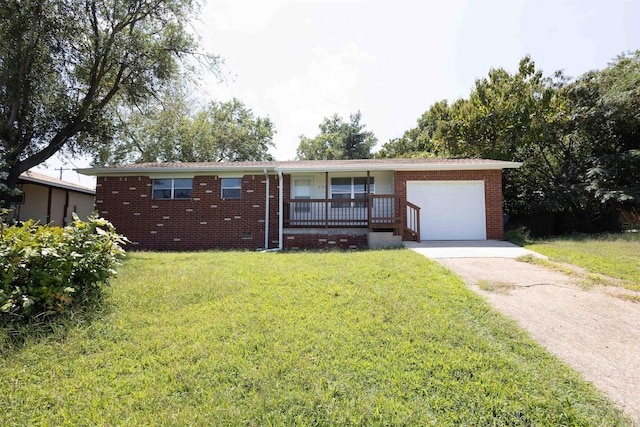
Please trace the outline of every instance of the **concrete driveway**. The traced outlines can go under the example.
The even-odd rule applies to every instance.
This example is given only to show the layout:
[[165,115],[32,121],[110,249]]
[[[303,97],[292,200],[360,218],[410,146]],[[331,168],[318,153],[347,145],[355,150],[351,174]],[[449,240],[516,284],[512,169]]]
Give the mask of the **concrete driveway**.
[[[477,241],[473,242],[405,242],[405,246],[443,265],[460,276],[469,287],[482,296],[497,309],[513,319],[537,341],[583,375],[583,377],[608,395],[614,403],[628,414],[640,425],[640,304],[616,297],[621,294],[640,294],[616,287],[594,287],[586,288],[577,283],[577,278],[531,264],[515,260],[520,256],[529,254],[540,255],[507,242],[499,241]],[[507,285],[511,290],[498,286],[492,291],[481,290],[478,285],[480,280],[486,284]]]
[[540,254],[505,241],[491,240],[483,241],[434,241],[412,242],[404,242],[405,247],[409,248],[431,259],[479,258],[509,258],[513,259],[526,255],[545,257]]

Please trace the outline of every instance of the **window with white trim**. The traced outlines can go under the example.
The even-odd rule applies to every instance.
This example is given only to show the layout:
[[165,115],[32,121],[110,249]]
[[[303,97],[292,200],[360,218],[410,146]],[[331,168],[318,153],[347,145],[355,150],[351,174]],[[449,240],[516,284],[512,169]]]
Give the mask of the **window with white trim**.
[[[375,191],[374,177],[369,177],[370,187],[367,192],[367,177],[335,177],[331,179],[331,199],[366,199],[369,193],[373,194]],[[351,203],[336,203],[334,202],[330,205],[334,208],[343,208],[350,207]],[[352,207],[366,207],[366,202],[354,202]]]
[[221,181],[221,199],[240,199],[242,190],[242,178],[222,178]]
[[192,179],[179,178],[181,179],[154,179],[152,182],[152,199],[192,199]]

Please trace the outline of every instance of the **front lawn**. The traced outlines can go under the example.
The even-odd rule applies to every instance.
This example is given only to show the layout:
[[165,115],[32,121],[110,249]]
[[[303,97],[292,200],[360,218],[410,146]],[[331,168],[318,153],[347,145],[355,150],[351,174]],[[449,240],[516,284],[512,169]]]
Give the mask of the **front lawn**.
[[103,318],[56,329],[53,334],[5,351],[0,360],[0,417],[3,425],[446,425],[631,425],[600,393],[530,339],[510,321],[498,314],[443,268],[409,250],[390,251],[283,253],[217,252],[193,253],[132,253],[109,291],[110,302]]
[[622,233],[620,234],[609,234],[587,235],[581,234],[544,239],[536,241],[532,244],[526,244],[527,248],[548,256],[551,260],[573,264],[584,268],[593,273],[598,273],[630,282],[632,288],[640,289],[640,233]]

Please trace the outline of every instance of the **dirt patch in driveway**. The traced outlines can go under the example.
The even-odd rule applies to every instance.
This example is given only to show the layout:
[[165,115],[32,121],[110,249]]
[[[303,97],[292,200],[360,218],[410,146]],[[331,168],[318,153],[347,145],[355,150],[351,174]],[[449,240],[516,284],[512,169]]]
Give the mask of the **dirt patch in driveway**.
[[[435,259],[459,275],[473,289],[484,297],[497,309],[513,318],[537,341],[582,374],[585,378],[605,393],[640,426],[640,303],[613,297],[614,293],[631,292],[617,288],[596,286],[586,289],[577,285],[574,278],[545,268],[511,259],[496,258]],[[492,289],[491,283],[496,283],[496,289]]]

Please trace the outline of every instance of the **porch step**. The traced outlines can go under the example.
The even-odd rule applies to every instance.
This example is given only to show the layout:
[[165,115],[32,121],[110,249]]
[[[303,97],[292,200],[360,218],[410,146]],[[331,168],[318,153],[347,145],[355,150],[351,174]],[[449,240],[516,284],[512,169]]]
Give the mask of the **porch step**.
[[402,236],[398,235],[394,235],[392,231],[388,232],[368,232],[368,247],[371,249],[376,249],[394,247],[398,247],[402,245]]

